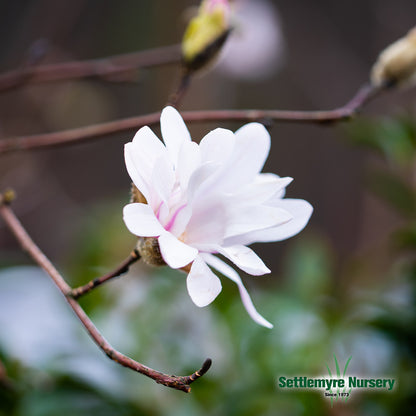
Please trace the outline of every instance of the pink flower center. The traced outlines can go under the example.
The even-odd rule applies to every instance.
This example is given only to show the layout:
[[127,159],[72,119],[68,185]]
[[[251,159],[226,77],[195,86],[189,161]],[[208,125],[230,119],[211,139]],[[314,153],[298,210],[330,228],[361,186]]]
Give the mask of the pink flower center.
[[186,204],[180,206],[175,212],[171,218],[165,226],[166,227],[164,227],[166,231],[170,231],[171,230],[178,215],[182,209],[186,207]]
[[163,205],[163,201],[161,201],[157,209],[155,214],[158,220],[160,220],[160,216],[161,206]]

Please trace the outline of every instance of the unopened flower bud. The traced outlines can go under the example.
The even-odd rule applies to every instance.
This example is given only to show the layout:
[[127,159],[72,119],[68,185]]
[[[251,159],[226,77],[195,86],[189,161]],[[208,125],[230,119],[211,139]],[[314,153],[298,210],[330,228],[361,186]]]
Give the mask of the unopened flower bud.
[[[136,248],[140,255],[143,261],[147,264],[155,266],[162,266],[167,264],[163,259],[160,250],[158,239],[153,237],[139,237],[137,243]],[[147,200],[137,187],[132,183],[131,190],[131,203],[140,203],[147,204]]]
[[185,32],[182,43],[182,51],[183,63],[188,70],[197,70],[203,67],[207,64],[217,55],[228,36],[231,30],[230,17],[230,5],[228,0],[203,0],[199,8],[198,14],[190,21]]
[[377,86],[390,85],[394,84],[409,85],[416,83],[416,28],[413,28],[406,36],[398,40],[386,48],[379,56],[377,61],[372,68],[371,77],[372,85]]
[[137,187],[132,183],[131,185],[131,189],[130,193],[131,195],[130,202],[135,203],[142,203],[147,204],[147,201],[143,194],[139,191]]
[[140,255],[142,260],[147,264],[155,266],[162,266],[167,265],[163,258],[161,254],[158,239],[154,237],[139,237],[136,247]]
[[0,192],[0,205],[3,204],[9,204],[15,199],[16,195],[14,191],[15,190],[9,189],[5,190],[2,195]]

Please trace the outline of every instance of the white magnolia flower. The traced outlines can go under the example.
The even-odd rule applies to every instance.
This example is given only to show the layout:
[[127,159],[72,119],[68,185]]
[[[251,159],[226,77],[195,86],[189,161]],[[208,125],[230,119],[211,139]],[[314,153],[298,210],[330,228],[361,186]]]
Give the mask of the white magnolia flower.
[[213,130],[202,139],[199,145],[193,141],[180,114],[173,107],[166,107],[161,113],[161,129],[164,145],[147,126],[139,129],[132,142],[125,144],[125,159],[128,172],[134,184],[146,199],[147,203],[132,203],[124,206],[124,221],[129,231],[140,237],[153,237],[158,244],[162,258],[171,268],[189,271],[187,282],[188,293],[195,304],[200,307],[210,304],[221,291],[221,282],[209,266],[231,279],[237,284],[245,308],[254,321],[271,329],[271,324],[257,312],[237,272],[213,254],[221,254],[245,272],[254,275],[262,275],[270,272],[263,262],[247,245],[256,242],[281,241],[294,235],[304,228],[312,212],[312,207],[307,201],[295,199],[283,199],[284,189],[293,180],[268,173],[260,173],[270,150],[270,136],[264,126],[258,123],[248,123],[235,132],[220,128]]

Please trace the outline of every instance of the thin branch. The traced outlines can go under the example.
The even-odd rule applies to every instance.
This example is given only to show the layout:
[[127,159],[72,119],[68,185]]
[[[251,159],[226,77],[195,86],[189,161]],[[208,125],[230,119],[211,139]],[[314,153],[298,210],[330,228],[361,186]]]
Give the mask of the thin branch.
[[[185,111],[181,113],[184,120],[190,122],[223,121],[237,121],[248,122],[257,121],[264,122],[277,121],[282,122],[311,123],[315,124],[345,121],[355,116],[369,100],[373,98],[382,90],[369,85],[364,85],[347,104],[337,109],[326,111],[296,111],[274,110],[217,110]],[[50,133],[18,137],[0,140],[0,154],[24,150],[66,145],[95,139],[117,133],[133,130],[148,125],[154,125],[159,122],[160,112],[134,117],[73,129]]]
[[126,78],[126,74],[130,74],[137,69],[176,63],[180,62],[181,58],[180,45],[172,45],[148,50],[96,59],[81,61],[72,61],[54,64],[36,65],[31,65],[7,72],[0,75],[0,92],[2,92],[20,87],[24,85],[83,78],[94,77],[103,79],[107,81],[122,81],[131,80],[131,76]]
[[74,312],[77,316],[90,336],[100,349],[112,360],[122,365],[151,378],[158,383],[172,388],[186,392],[190,392],[191,389],[190,384],[205,374],[209,369],[211,365],[211,360],[207,359],[199,370],[188,376],[170,376],[152,369],[128,357],[114,349],[101,334],[90,319],[77,301],[71,296],[72,290],[61,275],[50,261],[43,253],[30,237],[10,207],[11,197],[11,193],[0,195],[0,214],[8,227],[22,247],[40,267],[44,269],[53,280]]
[[120,276],[128,272],[130,265],[131,265],[140,259],[140,255],[137,250],[133,250],[129,255],[116,269],[111,272],[98,278],[92,280],[86,284],[77,288],[72,289],[70,296],[75,299],[78,299],[82,296],[88,293],[95,288],[101,285],[109,280]]
[[192,76],[190,71],[184,70],[183,70],[177,87],[175,92],[169,97],[167,104],[177,108],[183,99],[190,85]]

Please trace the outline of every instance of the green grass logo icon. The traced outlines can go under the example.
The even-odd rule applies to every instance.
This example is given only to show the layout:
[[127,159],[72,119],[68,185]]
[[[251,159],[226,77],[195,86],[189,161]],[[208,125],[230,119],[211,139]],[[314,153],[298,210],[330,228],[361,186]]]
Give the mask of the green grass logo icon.
[[[350,388],[347,392],[347,387],[344,387],[341,391],[339,387],[335,392],[332,388],[329,393],[336,393],[336,395],[335,396],[331,396],[331,406],[332,408],[335,400],[335,402],[339,399],[345,402],[349,399],[352,388]],[[344,369],[341,377],[341,373],[338,361],[336,356],[334,353],[334,358],[336,370],[336,375],[338,379],[343,378],[345,379],[346,372],[349,364],[352,358],[352,356],[349,357],[344,367]],[[326,364],[327,369],[328,373],[332,380],[333,376],[332,373],[328,364]]]

